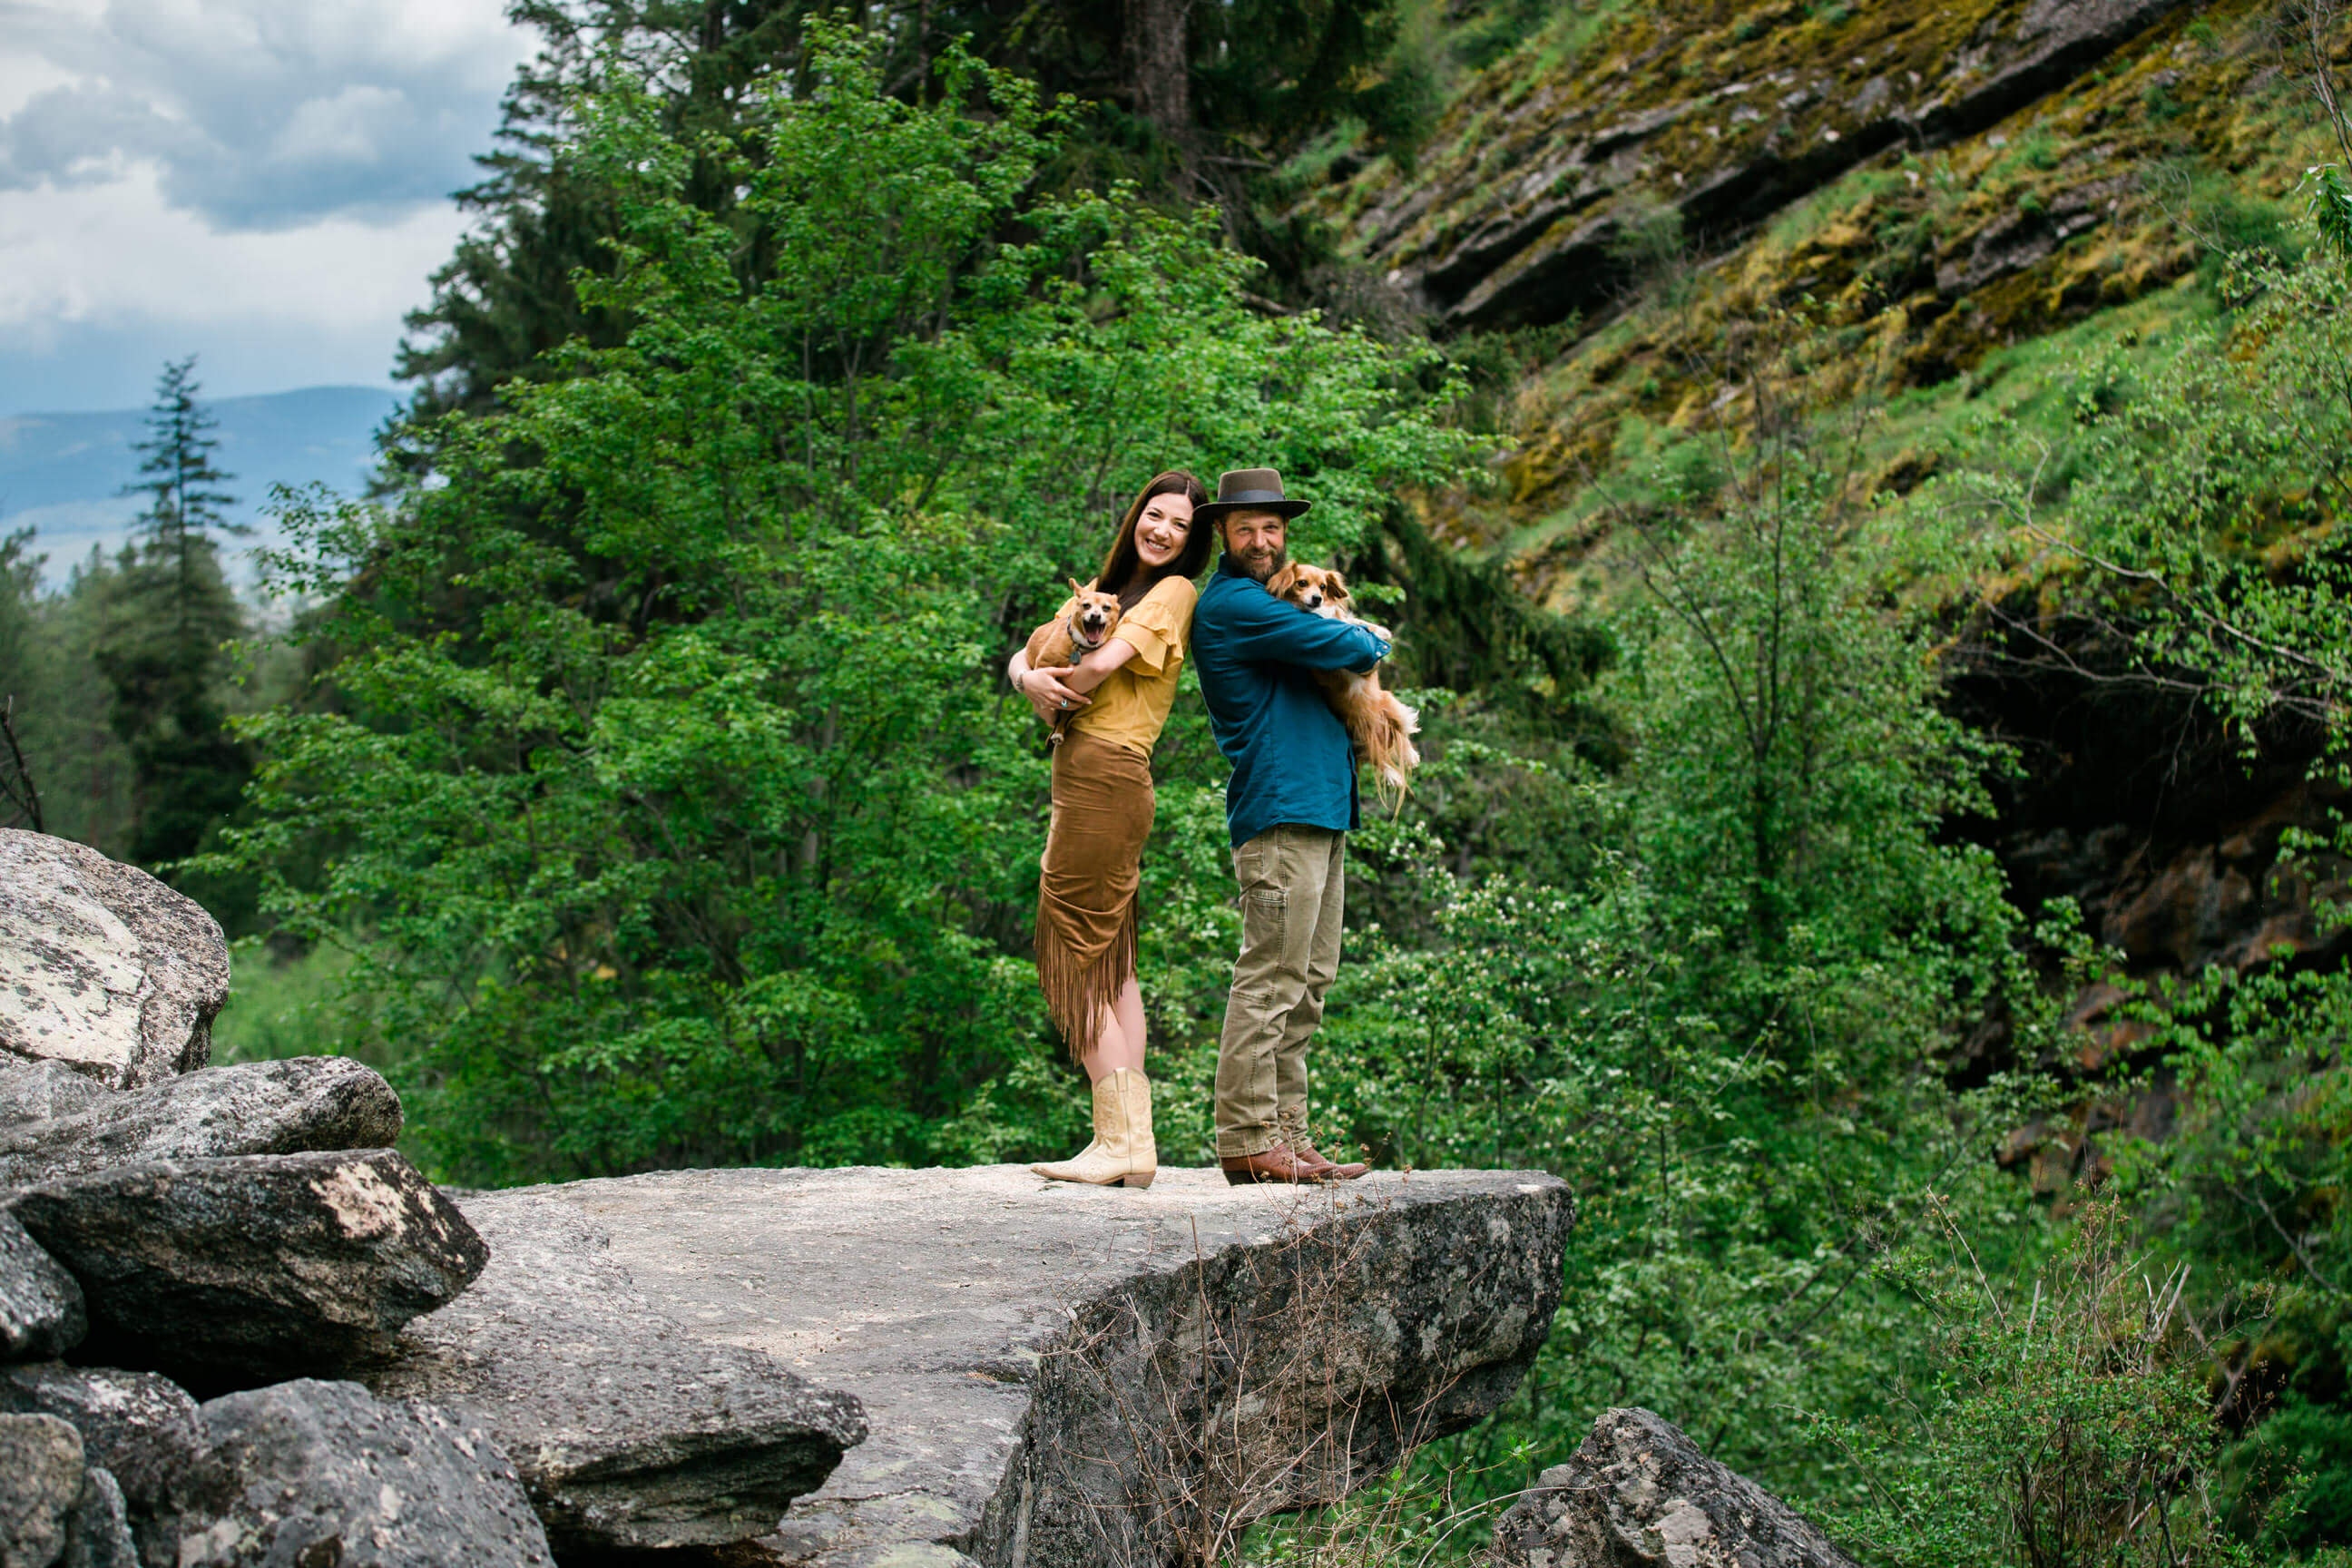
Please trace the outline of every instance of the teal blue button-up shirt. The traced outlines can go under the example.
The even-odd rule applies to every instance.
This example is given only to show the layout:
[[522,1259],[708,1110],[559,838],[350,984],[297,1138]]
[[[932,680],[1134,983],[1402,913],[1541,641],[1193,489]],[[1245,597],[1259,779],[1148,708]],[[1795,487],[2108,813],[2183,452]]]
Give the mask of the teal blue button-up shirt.
[[1192,656],[1216,744],[1234,767],[1226,795],[1230,842],[1237,847],[1273,826],[1290,824],[1348,831],[1360,825],[1356,763],[1346,731],[1328,704],[1312,671],[1339,669],[1368,673],[1388,654],[1388,645],[1365,627],[1314,615],[1272,595],[1226,556],[1201,595],[1192,623]]

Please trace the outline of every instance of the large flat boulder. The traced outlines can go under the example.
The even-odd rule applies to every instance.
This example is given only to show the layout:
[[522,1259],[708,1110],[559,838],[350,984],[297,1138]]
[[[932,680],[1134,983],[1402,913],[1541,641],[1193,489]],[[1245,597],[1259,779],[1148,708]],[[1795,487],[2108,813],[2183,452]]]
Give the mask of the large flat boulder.
[[1819,1530],[1754,1482],[1704,1456],[1685,1434],[1652,1411],[1615,1407],[1601,1414],[1589,1437],[1569,1462],[1551,1468],[1500,1517],[1488,1560],[1496,1568],[1643,1568],[1654,1563],[1697,1568],[1857,1568]]
[[218,926],[201,907],[145,873],[64,838],[0,828],[0,1057],[58,1060],[112,1089],[136,1088],[205,1065],[210,1056],[210,1024],[227,997],[230,970],[226,945]]
[[110,1474],[143,1561],[154,1568],[176,1568],[179,1534],[175,1489],[201,1473],[207,1446],[194,1398],[160,1375],[103,1368],[69,1367],[57,1363],[37,1363],[0,1369],[0,1413],[54,1415],[79,1431],[87,1461]]
[[761,1352],[694,1336],[647,1298],[607,1248],[607,1236],[572,1205],[542,1191],[466,1197],[493,1259],[473,1289],[451,1304],[412,1323],[400,1337],[396,1359],[368,1376],[378,1394],[424,1397],[487,1429],[513,1459],[558,1550],[590,1552],[720,1545],[766,1534],[793,1499],[816,1489],[866,1429],[856,1399],[815,1388]]
[[78,1282],[4,1209],[0,1209],[0,1362],[61,1355],[80,1342],[87,1328],[83,1293]]
[[960,1170],[725,1171],[664,1173],[462,1198],[500,1257],[479,1288],[441,1316],[462,1315],[486,1290],[521,1235],[569,1213],[600,1226],[638,1292],[706,1343],[762,1352],[864,1403],[871,1435],[758,1546],[772,1563],[858,1568],[878,1563],[1059,1568],[1163,1559],[1178,1537],[1230,1530],[1265,1512],[1332,1500],[1377,1478],[1404,1447],[1469,1425],[1508,1397],[1544,1340],[1559,1295],[1561,1254],[1573,1210],[1565,1186],[1543,1173],[1447,1172],[1374,1175],[1336,1189],[1232,1188],[1214,1172],[1167,1169],[1143,1192],[1045,1183],[1019,1166]]
[[301,1380],[223,1396],[201,1410],[209,1447],[206,1474],[188,1497],[178,1568],[554,1568],[546,1541],[510,1466],[488,1436],[425,1405],[380,1402],[355,1384]]
[[241,1387],[313,1371],[340,1369],[384,1352],[403,1323],[451,1300],[483,1269],[488,1249],[464,1216],[397,1152],[374,1151],[152,1162],[0,1193],[0,1204],[81,1283],[92,1326],[89,1359],[165,1373],[200,1391]]
[[21,1185],[146,1161],[385,1148],[396,1142],[403,1123],[399,1096],[375,1070],[350,1058],[310,1057],[205,1068],[126,1092],[108,1093],[46,1116],[9,1115],[13,1107],[60,1102],[50,1083],[59,1064],[43,1063],[0,1068],[0,1186]]

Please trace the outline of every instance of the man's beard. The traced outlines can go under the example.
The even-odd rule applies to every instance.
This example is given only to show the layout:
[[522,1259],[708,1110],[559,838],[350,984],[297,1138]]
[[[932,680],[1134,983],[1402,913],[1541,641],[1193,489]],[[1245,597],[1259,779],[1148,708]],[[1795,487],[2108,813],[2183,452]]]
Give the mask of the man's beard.
[[1252,557],[1244,554],[1240,559],[1245,573],[1262,585],[1286,564],[1286,547],[1275,551],[1265,558],[1263,567],[1255,563]]

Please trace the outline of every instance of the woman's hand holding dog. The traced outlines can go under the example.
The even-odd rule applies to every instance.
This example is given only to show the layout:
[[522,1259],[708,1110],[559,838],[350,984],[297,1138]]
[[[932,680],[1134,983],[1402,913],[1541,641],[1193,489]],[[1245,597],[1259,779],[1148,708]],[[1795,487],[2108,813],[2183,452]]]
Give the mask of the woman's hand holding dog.
[[1019,677],[1019,690],[1028,700],[1041,721],[1050,725],[1061,714],[1076,710],[1090,704],[1089,697],[1065,685],[1053,669],[1027,668]]

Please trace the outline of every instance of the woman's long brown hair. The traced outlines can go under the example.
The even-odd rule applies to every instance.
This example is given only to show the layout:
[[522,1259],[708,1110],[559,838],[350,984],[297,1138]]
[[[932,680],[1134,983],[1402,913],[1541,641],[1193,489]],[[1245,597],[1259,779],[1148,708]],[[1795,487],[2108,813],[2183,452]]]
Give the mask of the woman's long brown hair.
[[1192,526],[1178,557],[1166,567],[1146,572],[1134,540],[1137,526],[1144,508],[1155,496],[1186,494],[1196,509],[1209,500],[1209,493],[1199,479],[1186,470],[1165,470],[1148,483],[1126,510],[1096,583],[1099,586],[1118,594],[1124,610],[1132,608],[1160,581],[1170,574],[1196,578],[1206,564],[1216,530],[1196,522]]

